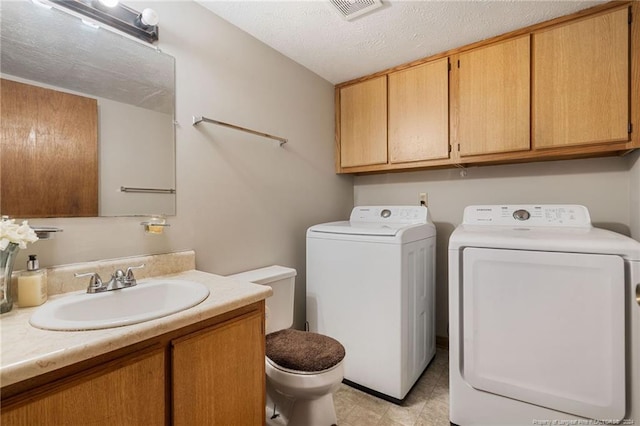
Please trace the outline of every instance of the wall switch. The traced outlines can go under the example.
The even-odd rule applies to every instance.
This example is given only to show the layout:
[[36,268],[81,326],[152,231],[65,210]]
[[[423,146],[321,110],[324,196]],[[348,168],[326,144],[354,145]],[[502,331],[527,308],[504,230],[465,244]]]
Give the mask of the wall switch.
[[428,204],[427,193],[419,193],[419,205],[422,205],[426,207]]

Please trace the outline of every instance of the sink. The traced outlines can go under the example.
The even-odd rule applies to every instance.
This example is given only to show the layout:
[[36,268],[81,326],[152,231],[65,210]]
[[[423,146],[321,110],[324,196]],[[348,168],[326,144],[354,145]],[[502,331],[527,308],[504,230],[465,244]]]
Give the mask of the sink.
[[47,302],[36,310],[30,319],[30,324],[35,327],[48,330],[66,330],[64,331],[102,329],[134,324],[162,317],[191,308],[206,299],[209,294],[209,288],[199,283],[183,280],[149,280],[143,282],[139,282],[136,286],[117,290],[94,294],[76,293]]

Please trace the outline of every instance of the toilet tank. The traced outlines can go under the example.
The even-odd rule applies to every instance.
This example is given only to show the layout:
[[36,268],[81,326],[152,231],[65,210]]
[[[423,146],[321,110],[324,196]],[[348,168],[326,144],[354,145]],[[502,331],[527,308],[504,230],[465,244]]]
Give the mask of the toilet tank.
[[294,313],[294,298],[296,269],[274,265],[227,276],[238,281],[245,281],[263,285],[267,285],[271,287],[273,291],[273,295],[266,299],[266,334],[284,329],[289,328],[293,325]]

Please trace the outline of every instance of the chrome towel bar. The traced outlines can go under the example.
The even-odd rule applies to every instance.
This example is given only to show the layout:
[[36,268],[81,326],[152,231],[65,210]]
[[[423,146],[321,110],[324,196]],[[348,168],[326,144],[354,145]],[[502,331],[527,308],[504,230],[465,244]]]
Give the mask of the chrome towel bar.
[[174,189],[165,189],[149,188],[145,188],[127,187],[121,186],[120,190],[121,192],[138,193],[146,193],[169,194],[173,194],[177,191]]
[[280,147],[289,141],[287,139],[261,132],[235,125],[211,119],[201,116],[193,116],[193,124],[194,126],[202,122],[210,123],[246,132],[256,135],[272,139],[279,141]]

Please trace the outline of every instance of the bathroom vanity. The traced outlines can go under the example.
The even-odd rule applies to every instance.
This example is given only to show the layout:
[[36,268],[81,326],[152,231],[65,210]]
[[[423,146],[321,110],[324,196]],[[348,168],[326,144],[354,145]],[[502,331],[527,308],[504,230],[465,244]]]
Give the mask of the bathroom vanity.
[[[162,318],[122,327],[82,331],[51,331],[34,328],[27,321],[36,308],[17,309],[2,316],[2,359],[0,369],[2,407],[1,420],[2,425],[56,424],[153,425],[169,424],[180,425],[213,424],[255,425],[264,423],[265,390],[264,351],[264,299],[272,293],[269,287],[240,282],[192,269],[160,276],[164,278],[188,280],[205,284],[210,290],[209,297],[194,307]],[[126,263],[134,263],[139,260],[126,259]]]

